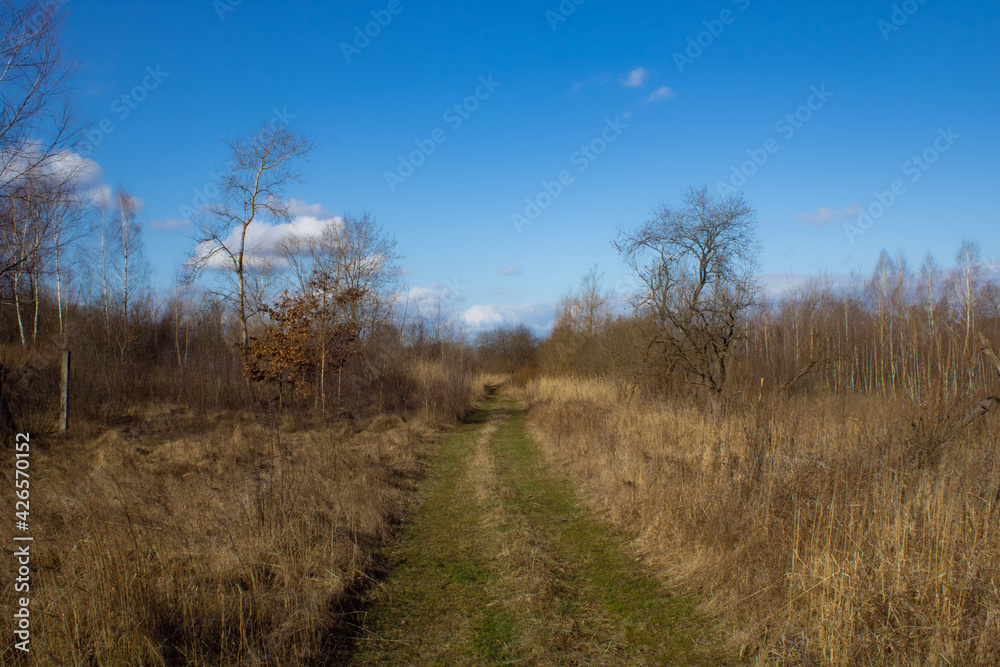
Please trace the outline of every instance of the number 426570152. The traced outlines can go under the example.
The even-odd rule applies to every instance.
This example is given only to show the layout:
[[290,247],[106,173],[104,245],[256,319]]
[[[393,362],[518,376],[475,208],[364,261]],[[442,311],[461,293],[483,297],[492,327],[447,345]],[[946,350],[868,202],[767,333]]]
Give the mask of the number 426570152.
[[17,502],[15,515],[19,521],[27,522],[29,514],[30,480],[29,470],[30,466],[30,435],[26,433],[17,433],[15,443],[16,460],[15,465],[15,482]]

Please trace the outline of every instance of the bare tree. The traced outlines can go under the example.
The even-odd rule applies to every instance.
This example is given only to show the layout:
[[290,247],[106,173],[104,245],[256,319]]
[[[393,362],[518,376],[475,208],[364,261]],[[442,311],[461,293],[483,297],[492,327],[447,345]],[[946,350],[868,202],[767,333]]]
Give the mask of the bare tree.
[[339,289],[352,290],[362,296],[358,299],[350,300],[343,305],[343,320],[358,333],[360,343],[366,342],[378,328],[390,320],[399,286],[400,274],[398,263],[400,256],[396,250],[396,239],[384,231],[371,214],[365,212],[360,217],[348,214],[337,224],[330,225],[324,230],[316,247],[315,265],[318,271],[329,278]]
[[[924,315],[928,334],[928,352],[934,349],[940,372],[941,358],[941,341],[938,330],[938,302],[941,297],[943,274],[936,260],[931,252],[927,252],[920,268],[920,283],[918,295],[918,302]],[[925,375],[929,382],[932,370],[931,361],[931,355],[928,353],[925,366]]]
[[973,343],[972,334],[975,317],[975,312],[982,280],[981,249],[977,242],[964,238],[956,255],[956,264],[952,277],[952,283],[957,302],[956,318],[965,330],[963,352],[968,353]]
[[730,353],[741,334],[741,320],[756,303],[758,291],[755,279],[759,249],[756,214],[741,196],[725,196],[718,202],[703,188],[685,191],[679,208],[662,205],[646,223],[631,232],[621,231],[615,246],[641,282],[641,292],[635,296],[636,309],[652,326],[650,344],[656,347],[668,371],[679,370],[690,375],[715,392],[721,392],[725,383]]
[[488,367],[498,369],[513,376],[517,370],[532,363],[537,356],[538,342],[536,337],[530,329],[524,324],[518,324],[513,326],[505,326],[480,333],[476,339],[479,356]]
[[51,220],[45,208],[48,200],[44,179],[32,179],[19,182],[16,187],[9,188],[4,203],[3,217],[6,223],[2,241],[8,266],[5,276],[9,281],[12,294],[17,326],[22,347],[28,347],[29,338],[23,305],[24,301],[30,301],[30,283],[36,283],[41,267],[46,242],[50,238],[49,227]]
[[[41,174],[60,174],[67,179],[72,179],[70,154],[82,138],[83,126],[77,122],[76,113],[72,102],[73,82],[78,67],[59,46],[59,38],[62,22],[59,3],[42,0],[0,0],[0,94],[4,102],[0,112],[0,196],[7,196],[10,186]],[[10,269],[10,263],[0,260],[0,275]]]
[[52,236],[52,259],[55,284],[58,327],[59,335],[65,337],[67,330],[65,313],[67,301],[78,291],[69,279],[72,275],[82,240],[89,236],[92,231],[89,212],[90,207],[75,187],[63,189],[53,203],[52,216],[53,221]]
[[137,211],[136,199],[124,188],[119,186],[115,194],[115,201],[118,211],[115,228],[117,255],[115,265],[119,290],[119,306],[121,321],[121,330],[118,339],[119,360],[124,364],[129,343],[135,335],[131,318],[142,293],[146,289],[150,270],[144,252],[140,227],[135,219]]
[[611,320],[610,301],[610,295],[601,288],[601,281],[604,275],[598,271],[598,267],[595,265],[581,278],[578,290],[564,299],[564,313],[573,329],[588,341],[593,341]]
[[294,165],[295,161],[305,158],[313,147],[305,136],[294,133],[283,126],[267,122],[240,139],[225,141],[232,154],[220,182],[220,201],[205,207],[198,229],[198,243],[192,261],[192,268],[200,271],[210,267],[223,269],[230,279],[229,287],[222,293],[227,300],[235,303],[241,330],[241,344],[245,348],[249,341],[248,320],[265,302],[264,278],[267,272],[262,248],[247,244],[252,224],[288,222],[291,218],[288,206],[283,200],[284,190],[289,181],[298,181],[301,177]]
[[603,275],[595,264],[581,279],[577,290],[572,290],[561,298],[557,307],[555,322],[551,336],[547,339],[543,356],[553,368],[585,373],[596,372],[604,363],[604,356],[619,352],[612,346],[605,346],[602,338],[612,320],[611,295],[600,286]]
[[[41,178],[58,179],[68,183],[75,178],[75,169],[84,163],[73,159],[72,152],[79,143],[85,128],[78,122],[72,100],[73,79],[78,67],[60,48],[59,37],[62,21],[59,3],[42,0],[0,0],[0,98],[4,99],[0,112],[0,278],[7,278],[16,273],[13,280],[18,283],[29,267],[34,283],[36,314],[33,335],[37,335],[38,278],[41,265],[39,255],[49,238],[34,224],[30,234],[25,234],[29,226],[16,214],[23,204],[11,200],[32,190],[31,181]],[[6,403],[3,369],[0,365],[0,431],[6,432],[16,430]],[[27,343],[18,303],[18,322],[22,343]]]

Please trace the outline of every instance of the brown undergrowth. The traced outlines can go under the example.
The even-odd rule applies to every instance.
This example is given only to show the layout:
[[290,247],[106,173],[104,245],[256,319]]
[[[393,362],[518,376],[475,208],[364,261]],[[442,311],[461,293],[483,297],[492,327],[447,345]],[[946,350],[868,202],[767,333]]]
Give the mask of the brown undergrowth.
[[991,414],[963,428],[947,443],[934,436],[957,409],[931,401],[917,406],[901,399],[861,396],[824,398],[752,393],[712,412],[687,403],[631,400],[612,383],[590,380],[542,378],[523,389],[532,435],[543,443],[547,456],[569,471],[592,504],[617,523],[640,535],[639,546],[670,578],[709,595],[705,610],[721,616],[731,630],[730,640],[744,655],[764,664],[947,664],[1000,665],[1000,468],[996,415]]

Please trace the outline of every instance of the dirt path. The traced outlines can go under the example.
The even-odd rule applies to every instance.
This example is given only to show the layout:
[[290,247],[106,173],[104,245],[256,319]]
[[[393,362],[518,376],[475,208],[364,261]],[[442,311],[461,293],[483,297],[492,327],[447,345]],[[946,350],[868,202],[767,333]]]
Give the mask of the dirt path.
[[444,443],[419,508],[414,512],[393,555],[389,576],[373,590],[368,610],[358,615],[352,665],[457,665],[502,664],[558,665],[721,664],[721,655],[710,651],[706,626],[692,611],[691,601],[678,597],[641,571],[627,548],[626,540],[580,508],[568,482],[545,466],[537,445],[525,435],[522,413],[514,401],[501,398],[488,400],[464,427]]

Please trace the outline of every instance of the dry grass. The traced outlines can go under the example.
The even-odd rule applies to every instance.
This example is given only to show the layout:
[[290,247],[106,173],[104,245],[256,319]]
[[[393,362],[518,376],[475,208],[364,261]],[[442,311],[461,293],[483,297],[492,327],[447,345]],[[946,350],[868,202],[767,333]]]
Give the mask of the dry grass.
[[1000,664],[1000,533],[997,529],[1000,480],[995,414],[962,430],[956,439],[939,447],[934,437],[956,411],[949,404],[912,405],[893,399],[855,396],[824,399],[753,394],[714,414],[685,404],[641,402],[605,382],[543,378],[524,389],[532,434],[544,444],[548,456],[567,468],[593,503],[615,521],[640,534],[639,545],[666,574],[708,595],[707,610],[722,616],[732,630],[730,640],[746,655],[769,664]]
[[[161,408],[129,430],[113,430],[85,440],[52,439],[35,445],[32,455],[32,532],[35,536],[31,610],[33,663],[52,665],[336,665],[347,629],[341,613],[371,574],[377,552],[389,536],[422,473],[427,448],[438,429],[425,419],[407,422],[394,415],[332,427],[301,427],[290,417],[226,413],[207,419],[180,408]],[[5,617],[13,610],[13,587],[7,586],[0,601]],[[0,664],[18,664],[9,641],[0,651]],[[10,539],[7,521],[1,539]]]

